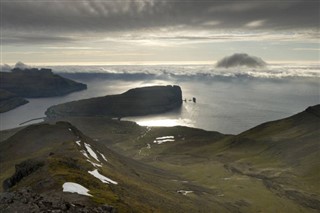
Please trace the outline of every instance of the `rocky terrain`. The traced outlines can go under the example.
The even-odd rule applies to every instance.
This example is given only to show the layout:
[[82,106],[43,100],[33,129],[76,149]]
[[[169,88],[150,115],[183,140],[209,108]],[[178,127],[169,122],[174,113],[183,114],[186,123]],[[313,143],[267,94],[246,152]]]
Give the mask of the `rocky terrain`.
[[77,91],[86,89],[86,85],[81,83],[76,82],[62,77],[58,75],[53,73],[50,69],[38,69],[34,68],[30,69],[23,69],[15,68],[10,72],[0,72],[0,89],[6,90],[17,95],[18,96],[26,98],[31,98],[48,97],[65,95],[69,93]]
[[161,113],[180,108],[182,103],[182,94],[180,86],[153,86],[151,87],[147,87],[132,89],[120,95],[112,95],[70,102],[50,107],[45,113],[49,118],[71,116],[102,116],[117,117],[119,118],[129,116],[138,116],[152,114]]
[[[0,197],[0,209],[6,212],[22,211],[28,209],[40,212],[44,209],[63,212],[98,212],[102,210],[106,212],[226,212],[320,212],[320,164],[319,160],[320,150],[319,144],[320,132],[320,104],[287,118],[265,123],[242,133],[237,135],[225,135],[220,133],[185,127],[142,127],[132,122],[113,120],[106,116],[76,116],[51,118],[46,123],[0,132],[0,150],[2,193]],[[70,183],[82,185],[85,191],[66,188],[65,185]],[[23,194],[28,194],[28,199],[22,199]]]
[[27,100],[16,95],[12,93],[2,89],[0,89],[0,113],[6,112],[17,107],[25,104],[29,102]]

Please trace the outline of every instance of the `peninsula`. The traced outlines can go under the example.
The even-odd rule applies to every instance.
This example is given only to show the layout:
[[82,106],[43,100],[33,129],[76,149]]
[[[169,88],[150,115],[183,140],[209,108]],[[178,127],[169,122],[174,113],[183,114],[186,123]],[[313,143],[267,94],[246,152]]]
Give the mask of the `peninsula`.
[[102,97],[99,97],[70,102],[50,107],[45,113],[48,118],[71,116],[99,116],[118,117],[118,118],[130,116],[139,116],[151,114],[162,113],[175,109],[180,108],[182,101],[182,94],[180,86],[153,86],[151,87],[147,87],[131,89],[124,93],[119,95],[110,95]]

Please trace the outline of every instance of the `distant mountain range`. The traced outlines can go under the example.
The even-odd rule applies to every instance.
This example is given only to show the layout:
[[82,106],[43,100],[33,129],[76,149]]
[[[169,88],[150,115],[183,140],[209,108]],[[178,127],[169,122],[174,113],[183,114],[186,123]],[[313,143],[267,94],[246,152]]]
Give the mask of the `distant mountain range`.
[[[51,69],[38,69],[34,68],[30,69],[23,69],[15,68],[8,72],[0,72],[0,98],[0,111],[3,112],[10,110],[28,102],[22,98],[33,98],[48,97],[65,95],[73,92],[86,89],[87,87],[85,84],[79,83],[62,77],[56,74],[52,73]],[[12,94],[10,100],[7,98],[8,94]],[[15,97],[14,101],[13,101],[12,97]]]
[[108,116],[80,115],[57,117],[51,117],[44,123],[0,132],[0,152],[2,192],[0,196],[0,209],[5,212],[25,212],[53,210],[67,212],[320,212],[320,163],[319,159],[320,153],[320,104],[287,118],[265,123],[242,133],[237,135],[225,135],[221,133],[186,127],[142,127],[132,122],[113,120]]

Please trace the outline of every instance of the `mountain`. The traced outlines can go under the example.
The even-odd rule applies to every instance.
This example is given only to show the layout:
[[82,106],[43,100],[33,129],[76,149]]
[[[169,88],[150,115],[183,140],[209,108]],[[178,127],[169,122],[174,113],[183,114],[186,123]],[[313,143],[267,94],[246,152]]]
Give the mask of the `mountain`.
[[0,113],[6,112],[17,107],[25,104],[29,102],[23,98],[20,97],[12,93],[2,89],[0,89]]
[[166,112],[180,107],[182,103],[182,94],[180,86],[153,86],[151,87],[147,87],[132,89],[120,95],[112,95],[70,102],[50,107],[45,113],[49,117],[78,116],[105,116],[116,117],[137,116],[160,113]]
[[34,68],[30,69],[23,69],[15,68],[10,72],[0,72],[0,89],[3,89],[15,94],[18,96],[26,98],[33,98],[46,97],[66,95],[66,94],[77,91],[86,89],[86,85],[84,84],[73,81],[52,73],[51,69],[38,69]]
[[[113,120],[108,117],[79,116],[52,118],[45,123],[7,131],[0,132],[0,154],[1,168],[0,181],[4,183],[0,197],[0,209],[8,210],[31,209],[36,205],[41,209],[63,209],[70,212],[87,210],[102,212],[181,212],[319,212],[320,208],[320,163],[319,159],[320,153],[320,104],[287,118],[265,123],[237,135],[225,135],[220,133],[185,127],[142,127],[132,122]],[[80,195],[75,193],[63,192],[63,186],[70,191],[74,186],[78,192],[88,195]],[[20,194],[33,194],[34,199],[21,200]],[[71,183],[83,186],[87,191]]]

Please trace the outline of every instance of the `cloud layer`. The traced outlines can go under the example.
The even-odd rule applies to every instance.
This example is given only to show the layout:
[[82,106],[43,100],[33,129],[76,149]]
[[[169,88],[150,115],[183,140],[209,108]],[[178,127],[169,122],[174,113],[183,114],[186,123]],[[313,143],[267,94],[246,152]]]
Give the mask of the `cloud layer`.
[[177,1],[167,0],[113,0],[109,1],[93,0],[69,1],[55,0],[5,0],[1,2],[2,34],[4,44],[10,43],[35,42],[70,42],[73,37],[84,37],[91,38],[100,34],[116,37],[120,34],[133,37],[132,32],[138,35],[176,31],[182,33],[186,31],[190,32],[220,30],[238,30],[242,31],[261,30],[292,30],[299,31],[303,30],[314,31],[319,30],[319,1],[315,0],[264,1],[260,0],[240,1],[236,0],[218,1],[181,0]]

